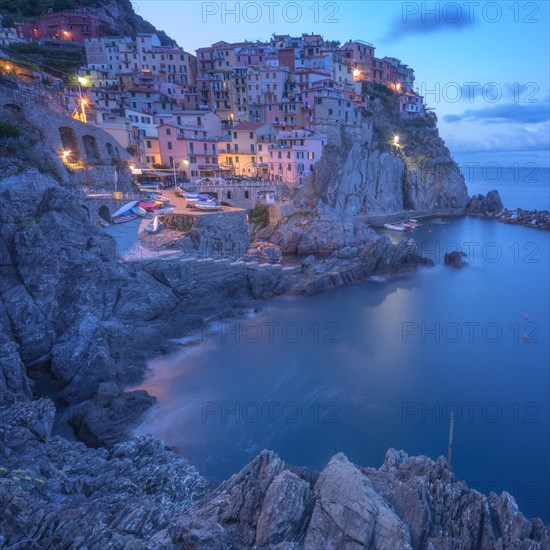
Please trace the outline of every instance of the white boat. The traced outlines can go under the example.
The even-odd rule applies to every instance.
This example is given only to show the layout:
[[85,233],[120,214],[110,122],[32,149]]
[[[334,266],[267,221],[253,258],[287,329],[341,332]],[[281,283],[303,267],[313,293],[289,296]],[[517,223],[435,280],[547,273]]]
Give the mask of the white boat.
[[152,233],[153,233],[157,232],[160,226],[160,221],[158,216],[155,216],[152,222],[148,223],[145,227],[145,231]]
[[124,214],[130,211],[138,204],[137,200],[133,201],[132,201],[121,207],[113,213],[111,214],[111,218],[115,218],[116,217]]
[[137,205],[132,208],[132,212],[137,215],[142,217],[146,215],[147,211],[142,207],[138,205]]
[[154,212],[158,215],[167,213],[171,213],[174,211],[175,207],[173,206],[165,206],[163,207],[158,209]]
[[208,211],[218,210],[222,208],[222,206],[218,203],[214,201],[200,201],[196,203],[195,202],[194,207],[199,210]]
[[203,200],[200,195],[186,192],[182,192],[182,195],[184,199],[188,202],[198,202],[202,200]]
[[402,232],[406,231],[406,229],[403,225],[394,224],[387,223],[383,225],[383,227],[390,230]]
[[211,196],[202,194],[194,193],[190,193],[186,191],[182,191],[182,195],[184,199],[188,202],[192,203],[195,202],[212,201],[213,199]]

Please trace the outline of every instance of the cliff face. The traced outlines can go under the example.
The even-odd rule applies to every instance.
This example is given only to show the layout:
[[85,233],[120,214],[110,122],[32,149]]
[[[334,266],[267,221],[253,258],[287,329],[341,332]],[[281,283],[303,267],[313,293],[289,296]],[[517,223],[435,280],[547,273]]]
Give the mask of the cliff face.
[[[343,127],[338,139],[331,140],[325,150],[315,173],[315,189],[321,200],[343,214],[376,214],[409,210],[464,209],[468,203],[467,189],[462,175],[437,131],[435,115],[430,114],[424,119],[401,119],[399,113],[398,98],[391,90],[378,86],[365,87],[365,93],[371,94],[372,111],[364,113],[361,130],[351,133]],[[398,136],[398,143],[394,143],[394,136]]]

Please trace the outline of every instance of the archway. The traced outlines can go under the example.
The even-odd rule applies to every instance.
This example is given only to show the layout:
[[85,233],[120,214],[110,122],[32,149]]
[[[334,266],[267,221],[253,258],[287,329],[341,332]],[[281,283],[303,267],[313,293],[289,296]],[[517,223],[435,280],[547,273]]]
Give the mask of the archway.
[[106,143],[106,149],[109,155],[113,160],[117,160],[120,158],[118,148],[110,143],[108,143],[110,142]]
[[100,162],[100,156],[98,147],[97,142],[95,137],[90,135],[83,135],[82,140],[87,160],[90,162]]
[[3,105],[4,113],[8,119],[20,122],[26,119],[25,118],[23,109],[20,105],[13,103],[7,103]]
[[74,161],[80,160],[80,149],[78,144],[78,140],[75,131],[71,127],[65,126],[59,127],[59,132],[63,150],[66,151],[70,151],[69,158]]
[[105,205],[103,205],[99,208],[98,213],[99,217],[108,222],[108,223],[112,223],[112,221],[109,208]]

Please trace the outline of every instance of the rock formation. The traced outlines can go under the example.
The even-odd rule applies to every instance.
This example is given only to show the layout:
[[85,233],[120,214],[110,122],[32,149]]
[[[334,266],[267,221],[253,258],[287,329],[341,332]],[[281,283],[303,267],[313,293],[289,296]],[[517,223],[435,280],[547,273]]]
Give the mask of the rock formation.
[[50,436],[55,410],[50,400],[43,399],[0,408],[4,422],[0,431],[0,545],[4,547],[131,548],[246,549],[283,550],[360,549],[507,548],[547,549],[550,542],[550,529],[537,519],[529,520],[519,512],[513,498],[508,493],[481,495],[456,479],[442,458],[434,461],[422,456],[409,458],[403,451],[389,450],[381,469],[354,466],[342,453],[333,457],[321,474],[289,467],[273,452],[264,451],[218,488],[213,488],[191,465],[151,437],[141,437],[103,449],[91,449],[82,444]]
[[465,266],[469,264],[462,258],[467,256],[465,252],[459,251],[453,251],[451,252],[445,253],[444,258],[444,264],[452,266],[456,268],[460,268]]
[[[468,204],[468,195],[463,176],[438,133],[435,115],[429,114],[425,119],[404,119],[400,117],[397,94],[386,88],[375,84],[365,84],[365,90],[373,99],[373,111],[363,115],[361,132],[350,133],[348,129],[342,128],[340,138],[329,143],[325,149],[315,172],[314,189],[324,203],[345,214],[376,214],[408,210],[464,210]],[[398,141],[394,142],[395,135]]]

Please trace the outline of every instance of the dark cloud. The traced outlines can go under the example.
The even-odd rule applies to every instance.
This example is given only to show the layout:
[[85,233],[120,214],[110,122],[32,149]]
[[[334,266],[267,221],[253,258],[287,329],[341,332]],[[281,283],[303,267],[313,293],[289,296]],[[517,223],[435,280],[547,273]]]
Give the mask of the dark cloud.
[[384,38],[385,41],[394,40],[410,35],[427,34],[431,34],[448,31],[458,31],[473,27],[475,20],[470,13],[468,7],[458,2],[454,2],[445,4],[437,3],[432,7],[436,9],[436,13],[427,12],[425,8],[426,3],[418,2],[402,2],[402,14],[395,18],[389,31]]
[[456,114],[446,115],[443,120],[446,122],[451,123],[462,121],[480,121],[486,123],[515,123],[532,124],[544,122],[550,120],[550,106],[547,102],[535,104],[523,104],[511,103],[479,109],[470,109],[465,111],[461,114]]

